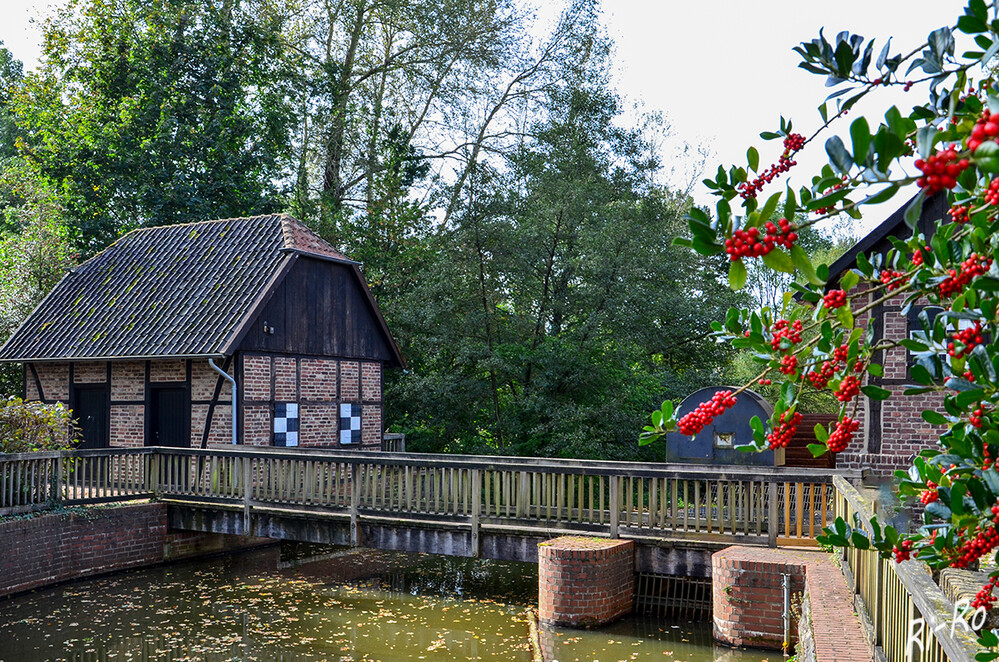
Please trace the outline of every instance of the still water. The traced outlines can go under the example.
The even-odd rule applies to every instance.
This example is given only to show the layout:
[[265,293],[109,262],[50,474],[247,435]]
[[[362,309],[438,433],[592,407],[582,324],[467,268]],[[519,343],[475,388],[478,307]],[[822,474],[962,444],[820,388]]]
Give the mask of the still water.
[[[537,571],[533,564],[505,563],[367,550],[338,552],[329,548],[288,546],[119,574],[111,577],[75,583],[0,602],[0,662],[76,661],[197,662],[361,662],[419,660],[438,662],[465,660],[531,662],[524,609],[536,603]],[[541,636],[547,659],[568,662],[663,660],[753,662],[782,660],[782,655],[730,649],[712,644],[709,624],[693,624],[635,617],[598,631],[544,630]]]

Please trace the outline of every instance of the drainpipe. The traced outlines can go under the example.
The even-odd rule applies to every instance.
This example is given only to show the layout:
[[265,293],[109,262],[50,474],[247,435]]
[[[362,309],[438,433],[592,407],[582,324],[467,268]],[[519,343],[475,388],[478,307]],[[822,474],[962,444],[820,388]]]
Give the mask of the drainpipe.
[[211,367],[231,384],[232,392],[232,422],[231,426],[232,432],[232,445],[238,444],[237,435],[237,384],[234,378],[215,364],[212,358],[208,358],[208,362]]
[[787,655],[789,646],[790,636],[790,589],[789,574],[782,574],[783,611],[783,642],[782,647],[784,655]]

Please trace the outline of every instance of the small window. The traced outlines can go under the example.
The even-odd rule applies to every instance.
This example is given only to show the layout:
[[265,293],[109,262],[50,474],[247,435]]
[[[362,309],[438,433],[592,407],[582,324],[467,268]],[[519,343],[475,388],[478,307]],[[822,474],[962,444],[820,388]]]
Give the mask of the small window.
[[298,445],[298,432],[299,430],[298,403],[275,403],[274,422],[274,446],[291,447]]
[[735,432],[716,432],[714,434],[714,446],[717,448],[734,448]]
[[340,408],[340,435],[339,440],[341,445],[361,444],[361,405],[356,403],[341,403]]

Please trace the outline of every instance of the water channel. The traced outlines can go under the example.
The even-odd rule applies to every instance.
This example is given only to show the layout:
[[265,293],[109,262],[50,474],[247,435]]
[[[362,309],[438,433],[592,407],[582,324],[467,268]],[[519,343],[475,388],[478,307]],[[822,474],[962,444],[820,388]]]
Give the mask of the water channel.
[[[419,660],[442,662],[464,660],[531,662],[524,611],[537,600],[537,569],[533,564],[477,561],[439,556],[285,545],[235,555],[169,565],[66,585],[0,601],[0,662],[70,661],[75,662],[361,662]],[[754,662],[782,660],[780,653],[732,650],[712,643],[709,623],[691,623],[636,616],[597,631],[556,629],[541,632],[548,659],[569,662],[652,660],[683,660],[689,662]]]

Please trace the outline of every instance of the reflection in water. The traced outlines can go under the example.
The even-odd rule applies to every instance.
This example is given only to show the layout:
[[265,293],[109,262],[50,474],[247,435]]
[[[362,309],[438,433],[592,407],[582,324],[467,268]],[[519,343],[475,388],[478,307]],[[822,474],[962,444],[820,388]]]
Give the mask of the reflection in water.
[[[536,602],[537,574],[534,564],[503,563],[369,550],[342,550],[285,546],[238,555],[168,566],[67,585],[0,602],[0,662],[36,662],[56,660],[79,662],[285,662],[363,662],[409,660],[444,661],[467,660],[526,662],[530,660],[523,610]],[[549,660],[599,662],[637,659],[744,662],[766,660],[760,653],[731,652],[710,643],[710,629],[639,618],[626,620],[600,631],[544,630],[543,639]]]

